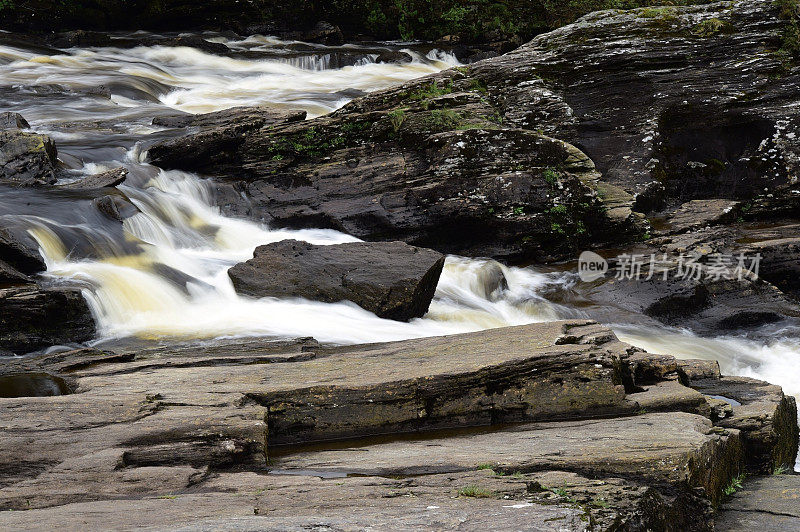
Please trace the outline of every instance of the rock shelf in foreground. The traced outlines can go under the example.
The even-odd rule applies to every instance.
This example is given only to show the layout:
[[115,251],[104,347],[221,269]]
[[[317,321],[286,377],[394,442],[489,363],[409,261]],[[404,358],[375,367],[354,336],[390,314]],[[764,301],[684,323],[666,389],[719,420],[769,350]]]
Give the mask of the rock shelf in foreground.
[[[793,416],[794,401],[773,387],[766,391],[778,401],[755,401],[747,408],[761,409],[762,425],[756,430],[744,423],[721,427],[716,400],[681,384],[703,374],[703,387],[716,383],[715,393],[725,394],[725,379],[698,363],[681,366],[672,357],[651,355],[619,342],[609,329],[585,320],[537,324],[445,337],[346,347],[322,346],[310,339],[282,342],[255,340],[136,351],[101,352],[89,349],[24,358],[3,368],[7,379],[33,374],[55,378],[68,393],[54,396],[1,398],[0,420],[4,435],[0,442],[0,508],[28,512],[0,512],[0,527],[29,528],[58,519],[67,529],[82,526],[228,527],[235,523],[276,528],[329,523],[344,529],[400,523],[413,527],[448,526],[457,521],[485,527],[489,515],[499,528],[519,528],[523,522],[578,530],[586,518],[604,530],[619,522],[633,530],[656,527],[690,530],[710,530],[712,509],[729,483],[752,460],[748,453],[779,458],[797,447],[797,425],[771,421]],[[766,452],[746,443],[771,430],[775,438],[762,438]]]

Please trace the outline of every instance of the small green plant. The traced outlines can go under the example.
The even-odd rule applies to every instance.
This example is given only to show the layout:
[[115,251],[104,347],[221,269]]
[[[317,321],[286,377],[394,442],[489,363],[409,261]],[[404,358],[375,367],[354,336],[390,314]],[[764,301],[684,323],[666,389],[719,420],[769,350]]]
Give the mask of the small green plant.
[[175,495],[164,495],[156,497],[157,499],[172,500],[179,498]]
[[514,207],[512,211],[514,215],[519,216],[524,215],[524,207],[518,206],[516,207]]
[[553,206],[550,210],[551,215],[563,215],[567,214],[568,211],[566,205],[561,204]]
[[741,490],[746,476],[744,473],[740,473],[732,478],[728,486],[727,485],[723,491],[725,496],[730,496],[737,492],[740,488]]
[[551,186],[555,186],[559,183],[560,175],[555,169],[548,167],[542,172],[542,176],[545,181]]
[[694,26],[691,33],[699,37],[706,38],[714,36],[720,33],[729,33],[733,29],[731,24],[717,18],[712,18],[703,21]]
[[472,78],[470,80],[469,87],[468,87],[470,91],[478,92],[484,94],[488,94],[488,89],[485,83],[478,79]]
[[439,131],[445,131],[457,128],[462,122],[463,118],[459,113],[451,109],[434,109],[429,112],[428,124],[432,130]]
[[435,80],[423,86],[409,95],[412,100],[420,101],[438,97],[441,96],[452,93],[454,91],[452,80],[448,80],[444,85],[440,87],[438,82]]
[[786,27],[783,32],[781,48],[774,53],[787,71],[794,61],[800,58],[800,0],[775,0],[775,4],[780,10],[780,17],[787,21]]
[[0,12],[7,10],[11,10],[15,8],[15,4],[13,0],[0,0]]
[[399,131],[406,119],[406,116],[404,111],[400,109],[393,111],[389,113],[389,119],[395,133]]
[[467,497],[480,498],[493,498],[496,496],[494,492],[485,488],[474,485],[462,487],[458,492],[459,496]]
[[781,464],[782,465],[778,465],[773,468],[772,475],[781,475],[785,474],[791,470],[785,465]]
[[775,4],[780,10],[780,15],[784,18],[788,19],[792,19],[800,17],[800,0],[775,0]]
[[551,488],[550,491],[560,497],[570,502],[575,503],[576,501],[572,496],[565,486],[560,488]]
[[670,7],[647,7],[649,8],[642,9],[639,13],[642,17],[647,18],[654,18],[675,17],[674,10]]
[[480,464],[477,466],[477,470],[490,470],[494,468],[494,465],[490,463],[483,463],[485,464]]
[[593,506],[606,509],[610,507],[610,504],[602,497],[597,497],[593,499],[592,500],[591,502],[592,506]]

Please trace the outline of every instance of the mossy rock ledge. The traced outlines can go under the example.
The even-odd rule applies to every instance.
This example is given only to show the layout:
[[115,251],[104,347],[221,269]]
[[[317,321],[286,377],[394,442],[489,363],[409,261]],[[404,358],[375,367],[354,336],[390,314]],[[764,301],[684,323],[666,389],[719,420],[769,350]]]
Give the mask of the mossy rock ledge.
[[[550,261],[574,257],[576,251],[591,246],[616,246],[638,240],[649,233],[643,215],[670,204],[710,198],[744,200],[769,195],[771,212],[795,210],[798,196],[793,178],[800,155],[796,121],[783,110],[798,103],[797,79],[783,39],[791,23],[770,0],[593,13],[568,26],[540,36],[515,51],[358,98],[331,115],[305,121],[209,126],[199,133],[155,145],[149,150],[153,163],[165,167],[195,170],[214,176],[220,184],[222,202],[229,212],[261,218],[274,226],[335,228],[367,240],[399,240],[445,252],[517,260]],[[710,20],[723,20],[726,31],[698,33],[696,26]]]

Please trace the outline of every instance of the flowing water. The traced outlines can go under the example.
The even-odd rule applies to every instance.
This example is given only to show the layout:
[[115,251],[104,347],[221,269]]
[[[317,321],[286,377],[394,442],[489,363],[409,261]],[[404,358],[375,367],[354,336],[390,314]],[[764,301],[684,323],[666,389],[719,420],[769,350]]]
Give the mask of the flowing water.
[[[0,33],[0,110],[21,112],[36,130],[53,136],[69,179],[123,165],[130,175],[120,189],[140,211],[120,225],[102,216],[92,205],[93,194],[70,191],[0,189],[0,215],[5,223],[24,228],[39,242],[48,265],[47,277],[55,283],[66,282],[82,286],[100,328],[97,343],[125,337],[161,340],[264,335],[284,337],[312,336],[323,342],[350,343],[393,340],[576,317],[597,317],[612,325],[622,340],[654,352],[719,361],[724,373],[752,376],[782,385],[788,393],[800,395],[800,335],[795,329],[765,329],[757,336],[698,337],[690,332],[644,323],[591,302],[578,307],[550,302],[546,294],[572,292],[578,283],[575,274],[502,267],[510,288],[492,293],[487,281],[493,262],[449,256],[431,308],[425,317],[404,323],[381,319],[351,303],[326,304],[298,299],[254,299],[237,296],[226,273],[230,266],[251,257],[256,246],[290,237],[324,245],[356,240],[331,230],[277,230],[249,221],[223,216],[214,204],[213,188],[199,176],[177,171],[164,171],[147,164],[143,146],[177,133],[151,125],[153,117],[181,112],[208,112],[245,104],[305,109],[311,117],[333,111],[357,95],[386,87],[458,64],[453,56],[437,50],[408,50],[414,61],[403,64],[376,64],[376,47],[321,47],[257,36],[235,42],[216,35],[209,39],[227,45],[231,53],[224,56],[184,47],[148,46],[73,49],[63,52],[6,39]],[[379,45],[390,50],[401,46]]]

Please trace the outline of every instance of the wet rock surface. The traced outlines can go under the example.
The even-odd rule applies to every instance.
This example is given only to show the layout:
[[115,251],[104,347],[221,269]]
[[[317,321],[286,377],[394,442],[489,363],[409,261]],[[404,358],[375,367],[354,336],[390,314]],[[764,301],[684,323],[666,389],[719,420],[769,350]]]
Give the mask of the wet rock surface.
[[15,129],[0,129],[0,180],[4,184],[16,186],[38,186],[55,184],[56,180],[57,151],[54,142],[47,136]]
[[41,288],[33,284],[0,289],[0,348],[19,353],[24,353],[50,346],[90,340],[95,336],[95,324],[90,310],[80,291],[76,289],[62,288]]
[[381,317],[403,321],[424,315],[427,311],[434,294],[444,263],[444,256],[432,250],[410,246],[401,242],[379,243],[354,243],[320,246],[294,240],[289,240],[258,247],[253,258],[230,269],[228,273],[238,293],[257,297],[302,298],[327,302],[351,301]]
[[[248,340],[170,348],[69,351],[19,359],[5,366],[1,377],[40,373],[62,378],[71,393],[58,397],[0,397],[2,415],[0,521],[4,527],[27,529],[60,519],[61,526],[157,526],[161,528],[250,526],[258,527],[327,525],[346,528],[405,522],[411,528],[483,525],[489,517],[495,529],[514,529],[540,523],[542,529],[583,529],[587,520],[599,528],[711,530],[713,505],[749,456],[743,442],[750,427],[723,428],[704,415],[681,411],[691,390],[678,388],[676,360],[650,355],[620,343],[608,329],[585,320],[539,324],[446,337],[359,346],[323,346],[308,338],[291,341]],[[646,387],[669,383],[659,400],[662,412],[644,412],[637,399]],[[724,380],[695,364],[692,372],[730,394]],[[789,431],[796,445],[797,425],[774,428]],[[34,430],[38,444],[27,444]]]

